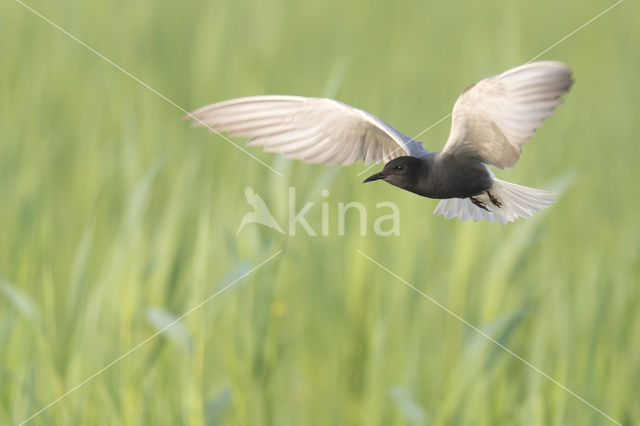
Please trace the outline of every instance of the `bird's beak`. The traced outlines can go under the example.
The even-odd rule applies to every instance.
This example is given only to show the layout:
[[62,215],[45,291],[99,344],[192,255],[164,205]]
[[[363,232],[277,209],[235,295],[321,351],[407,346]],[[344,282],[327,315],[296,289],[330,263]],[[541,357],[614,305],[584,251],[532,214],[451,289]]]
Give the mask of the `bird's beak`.
[[363,181],[363,183],[365,183],[381,179],[382,179],[386,176],[382,173],[384,172],[380,172],[373,175],[372,175]]

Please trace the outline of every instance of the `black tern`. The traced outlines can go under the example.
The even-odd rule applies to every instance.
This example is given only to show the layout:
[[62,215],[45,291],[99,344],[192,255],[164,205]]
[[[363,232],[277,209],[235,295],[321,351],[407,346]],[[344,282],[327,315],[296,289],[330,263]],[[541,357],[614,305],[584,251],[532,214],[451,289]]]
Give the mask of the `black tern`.
[[563,101],[560,96],[568,92],[573,82],[570,68],[561,62],[544,61],[523,65],[484,79],[466,89],[457,100],[453,108],[450,134],[441,152],[431,152],[422,147],[422,143],[403,134],[370,113],[332,99],[291,96],[257,96],[234,99],[205,106],[185,116],[194,120],[193,126],[206,126],[213,130],[250,139],[247,145],[262,146],[266,152],[280,153],[286,157],[313,163],[348,165],[358,161],[368,163],[382,161],[386,163],[382,171],[367,178],[364,182],[381,180],[424,197],[441,199],[433,214],[451,218],[494,221],[504,224],[520,217],[528,217],[553,203],[552,193],[499,180],[487,166],[491,165],[500,169],[513,167],[519,159],[523,145]]

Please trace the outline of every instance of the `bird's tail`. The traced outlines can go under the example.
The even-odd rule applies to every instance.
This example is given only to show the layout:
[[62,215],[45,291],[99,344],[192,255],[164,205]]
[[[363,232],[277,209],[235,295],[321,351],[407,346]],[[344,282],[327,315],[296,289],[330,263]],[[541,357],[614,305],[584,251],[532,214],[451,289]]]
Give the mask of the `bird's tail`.
[[555,201],[550,196],[555,195],[551,192],[527,187],[500,180],[493,178],[493,185],[490,190],[473,197],[476,202],[469,198],[462,199],[456,198],[441,200],[434,211],[434,215],[442,214],[447,220],[457,216],[460,221],[471,219],[475,221],[486,220],[490,222],[496,221],[502,224],[515,221],[519,217],[529,218],[535,213],[551,205]]

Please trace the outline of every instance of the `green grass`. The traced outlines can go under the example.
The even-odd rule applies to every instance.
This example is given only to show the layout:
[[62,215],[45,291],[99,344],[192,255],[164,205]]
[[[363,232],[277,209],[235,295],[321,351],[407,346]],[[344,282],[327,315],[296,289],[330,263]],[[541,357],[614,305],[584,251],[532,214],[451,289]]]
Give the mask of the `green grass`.
[[[448,221],[431,216],[436,203],[382,184],[361,185],[360,165],[340,169],[285,161],[252,148],[250,152],[285,174],[280,178],[220,138],[179,120],[183,113],[11,0],[0,5],[0,424],[16,425],[280,249],[283,253],[33,419],[29,425],[305,425],[309,424],[382,425],[614,424],[355,252],[364,252],[623,424],[640,424],[640,268],[638,99],[640,94],[637,18],[640,8],[628,0],[540,58],[561,60],[573,66],[576,82],[565,103],[526,146],[517,167],[498,176],[533,187],[563,190],[557,204],[535,218],[506,226]],[[310,2],[241,0],[233,2],[73,1],[53,3],[33,0],[29,4],[187,110],[222,99],[256,94],[329,95],[374,113],[411,136],[448,113],[459,93],[473,81],[525,62],[612,4],[600,1],[542,2]],[[263,197],[281,223],[286,222],[288,186],[296,185],[299,200],[323,201],[319,191],[328,187],[333,214],[338,201],[360,201],[373,213],[377,202],[394,201],[402,211],[399,237],[359,236],[357,220],[350,220],[345,237],[337,237],[333,215],[330,237],[288,236],[252,224],[235,236],[241,218],[248,210],[243,191],[249,184]],[[446,121],[422,137],[429,149],[439,150],[449,130]],[[319,206],[309,219],[319,229]]]

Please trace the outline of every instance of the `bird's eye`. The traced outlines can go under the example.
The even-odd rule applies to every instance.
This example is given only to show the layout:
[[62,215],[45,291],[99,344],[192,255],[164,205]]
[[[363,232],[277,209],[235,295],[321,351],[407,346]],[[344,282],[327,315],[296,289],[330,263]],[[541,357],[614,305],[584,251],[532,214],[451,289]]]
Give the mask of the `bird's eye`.
[[394,165],[394,170],[403,170],[404,168],[404,166],[400,165],[396,165],[395,167]]

